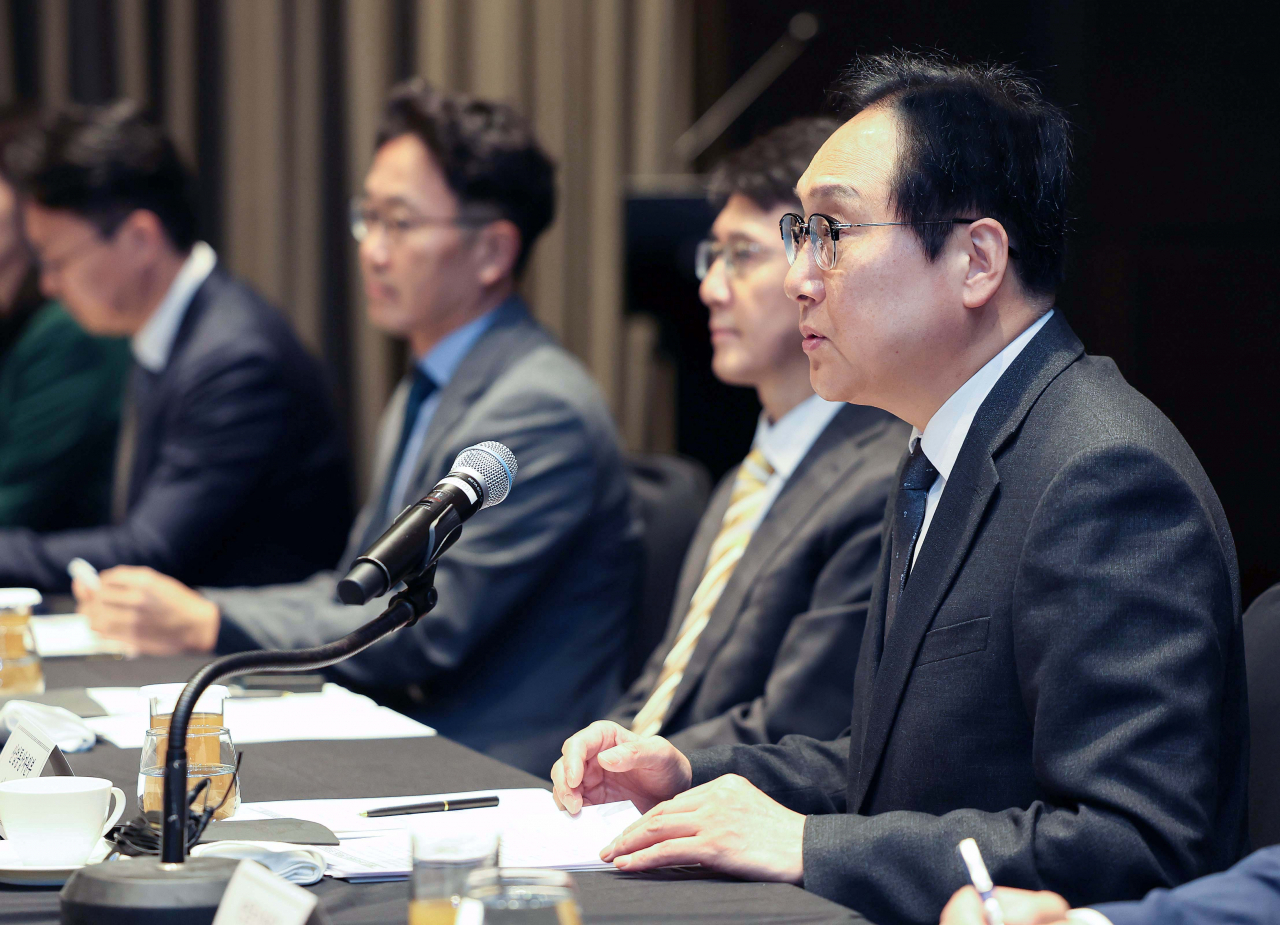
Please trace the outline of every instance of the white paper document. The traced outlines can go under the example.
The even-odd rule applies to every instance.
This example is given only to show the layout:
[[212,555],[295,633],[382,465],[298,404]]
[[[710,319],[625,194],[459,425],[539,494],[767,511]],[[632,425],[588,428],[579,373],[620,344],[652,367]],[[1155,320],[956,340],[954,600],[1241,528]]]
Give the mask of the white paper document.
[[[408,738],[433,736],[434,729],[330,682],[320,693],[289,693],[281,696],[226,700],[224,708],[224,721],[236,745],[285,741]],[[91,688],[87,692],[112,715],[86,719],[86,724],[98,734],[120,748],[137,748],[142,746],[149,723],[148,708],[145,698],[128,693],[133,689]]]
[[[497,829],[501,837],[500,862],[503,866],[577,870],[613,868],[599,859],[599,851],[641,815],[629,801],[586,807],[575,817],[557,808],[550,792],[533,788],[385,798],[283,801],[243,804],[235,819],[288,817],[312,820],[328,827],[342,840],[339,848],[317,847],[330,863],[325,875],[345,879],[398,879],[407,877],[411,868],[410,834],[455,828],[459,817]],[[434,813],[367,818],[358,813],[377,808],[495,794],[500,799],[497,807]]]
[[126,649],[122,643],[104,638],[90,629],[88,617],[80,613],[32,617],[30,622],[36,649],[42,658],[50,658],[106,654],[115,655],[126,654]]

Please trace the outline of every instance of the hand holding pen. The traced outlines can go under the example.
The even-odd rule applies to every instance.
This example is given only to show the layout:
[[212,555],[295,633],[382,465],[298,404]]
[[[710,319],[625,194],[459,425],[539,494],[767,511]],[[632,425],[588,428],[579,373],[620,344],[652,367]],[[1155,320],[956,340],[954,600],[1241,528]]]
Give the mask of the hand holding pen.
[[967,839],[958,846],[973,885],[956,892],[942,913],[940,925],[1055,925],[1066,922],[1069,907],[1063,898],[1053,893],[994,887],[976,842],[972,839]]

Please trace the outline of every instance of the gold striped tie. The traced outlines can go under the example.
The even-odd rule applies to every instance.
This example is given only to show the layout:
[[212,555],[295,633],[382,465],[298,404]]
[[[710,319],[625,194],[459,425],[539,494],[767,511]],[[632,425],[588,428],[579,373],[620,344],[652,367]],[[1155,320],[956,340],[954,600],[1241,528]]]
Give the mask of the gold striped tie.
[[641,735],[654,735],[661,729],[675,692],[689,663],[691,656],[715,606],[754,532],[765,496],[764,487],[774,471],[759,448],[753,448],[739,468],[720,530],[710,549],[707,564],[674,643],[664,660],[657,684],[646,703],[633,719],[632,730]]

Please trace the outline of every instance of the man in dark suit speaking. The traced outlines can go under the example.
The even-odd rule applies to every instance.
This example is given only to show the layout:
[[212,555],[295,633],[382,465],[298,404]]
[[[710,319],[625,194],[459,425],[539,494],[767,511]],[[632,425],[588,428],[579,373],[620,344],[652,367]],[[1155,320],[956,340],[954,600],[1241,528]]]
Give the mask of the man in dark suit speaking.
[[40,284],[47,295],[61,300],[79,324],[93,334],[129,337],[134,361],[126,388],[116,457],[110,526],[45,533],[14,529],[0,531],[0,585],[26,585],[59,592],[71,587],[66,565],[78,556],[100,569],[122,565],[154,567],[192,582],[214,585],[258,585],[301,578],[336,561],[352,515],[346,448],[319,364],[302,347],[282,315],[221,268],[213,248],[198,240],[189,179],[170,140],[126,102],[107,107],[69,109],[5,150],[8,167],[26,196],[25,227],[38,259]]
[[916,427],[887,511],[882,560],[856,671],[851,733],[833,743],[792,736],[773,746],[727,746],[684,754],[660,737],[641,738],[613,724],[596,723],[567,741],[553,775],[558,801],[574,812],[584,802],[632,797],[647,814],[602,853],[626,871],[690,862],[749,878],[792,881],[882,922],[933,922],[966,875],[955,846],[975,837],[998,884],[1059,892],[1075,905],[1134,896],[1230,866],[1244,846],[1246,724],[1236,558],[1223,511],[1197,460],[1170,422],[1127,384],[1109,360],[1087,356],[1053,301],[1062,276],[1069,141],[1066,119],[1030,83],[1010,70],[901,55],[863,61],[844,84],[853,117],[820,149],[797,187],[808,218],[782,222],[795,261],[785,283],[798,308],[817,393],[883,407]]
[[828,118],[809,118],[774,129],[718,165],[708,188],[720,211],[697,256],[700,295],[710,312],[714,372],[724,383],[754,387],[763,409],[748,457],[717,488],[686,555],[666,637],[609,718],[642,734],[660,733],[685,750],[718,744],[771,743],[792,732],[830,739],[847,726],[853,675],[880,549],[880,523],[908,427],[879,409],[827,401],[814,394],[792,307],[782,287],[788,264],[777,226],[782,215],[798,207],[793,187],[812,157],[838,124]]

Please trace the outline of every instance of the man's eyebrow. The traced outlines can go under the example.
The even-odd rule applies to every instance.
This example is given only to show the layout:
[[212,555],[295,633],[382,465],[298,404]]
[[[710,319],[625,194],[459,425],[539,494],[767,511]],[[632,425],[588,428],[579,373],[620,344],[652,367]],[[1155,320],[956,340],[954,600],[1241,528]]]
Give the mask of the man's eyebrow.
[[809,189],[809,198],[849,202],[861,198],[859,192],[853,187],[847,184],[839,183],[823,183]]
[[393,207],[400,206],[408,208],[412,208],[412,204],[405,197],[398,195],[394,195],[382,197],[372,194],[366,191],[362,198],[368,202],[374,203],[386,207]]

